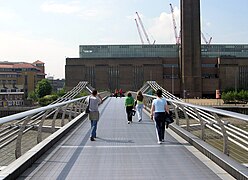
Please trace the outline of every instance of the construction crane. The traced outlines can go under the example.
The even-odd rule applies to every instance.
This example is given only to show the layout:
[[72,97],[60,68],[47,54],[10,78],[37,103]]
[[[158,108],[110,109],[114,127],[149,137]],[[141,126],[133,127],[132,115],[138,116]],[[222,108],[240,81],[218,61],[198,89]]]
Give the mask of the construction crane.
[[143,45],[144,43],[141,33],[140,28],[138,24],[137,19],[135,19],[136,24],[139,35],[140,39],[142,43]]
[[211,38],[207,41],[206,37],[205,37],[204,33],[201,32],[201,35],[206,44],[209,45],[211,43],[212,37],[209,37]]
[[174,10],[172,6],[172,4],[170,4],[171,11],[172,17],[173,22],[174,32],[176,43],[176,44],[180,44],[180,35],[178,35],[176,23],[174,14]]
[[[174,10],[172,4],[170,4],[171,11],[173,23],[174,31],[176,42],[176,44],[180,44],[181,39],[180,35],[181,33],[178,34],[177,29],[175,18],[174,14]],[[212,39],[212,38],[211,36],[209,40],[206,39],[206,38],[202,32],[201,31],[201,35],[203,39],[206,44],[210,44]]]
[[[138,13],[139,12],[136,12],[139,22],[142,28],[144,34],[149,45],[150,44],[151,44],[148,36],[146,32],[141,19]],[[154,40],[154,42],[155,42],[155,41]]]

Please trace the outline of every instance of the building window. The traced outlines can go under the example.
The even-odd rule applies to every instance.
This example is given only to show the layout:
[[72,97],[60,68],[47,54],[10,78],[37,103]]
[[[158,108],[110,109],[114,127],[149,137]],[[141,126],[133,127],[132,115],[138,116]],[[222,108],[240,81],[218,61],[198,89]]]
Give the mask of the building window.
[[209,67],[207,68],[212,67],[214,68],[218,65],[215,64],[203,64],[200,66],[205,67]]

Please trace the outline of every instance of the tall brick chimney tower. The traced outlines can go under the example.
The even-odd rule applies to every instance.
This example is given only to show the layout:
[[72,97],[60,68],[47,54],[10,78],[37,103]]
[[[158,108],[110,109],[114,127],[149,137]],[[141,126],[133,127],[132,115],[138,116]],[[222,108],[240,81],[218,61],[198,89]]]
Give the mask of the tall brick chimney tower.
[[202,97],[202,89],[201,66],[201,46],[200,13],[200,0],[181,0],[181,52],[180,57],[181,57],[180,61],[181,77],[181,96],[185,98]]

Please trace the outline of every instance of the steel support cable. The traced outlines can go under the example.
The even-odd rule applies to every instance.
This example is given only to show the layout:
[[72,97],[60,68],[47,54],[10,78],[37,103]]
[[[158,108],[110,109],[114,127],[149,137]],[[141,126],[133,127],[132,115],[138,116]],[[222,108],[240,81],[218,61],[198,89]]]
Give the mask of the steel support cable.
[[[192,112],[188,112],[190,113],[187,112],[188,115],[192,117],[197,120],[200,120],[194,117],[196,116],[192,116]],[[207,116],[208,120],[215,122],[216,124],[216,120],[210,118],[210,120]],[[158,88],[153,86],[153,89],[157,89]],[[202,111],[204,114],[208,114],[206,112]],[[205,121],[207,120],[205,119],[204,119]],[[209,121],[207,122],[210,123]],[[228,133],[230,134],[229,131]],[[198,110],[199,110],[199,109],[198,108]],[[209,114],[209,116],[210,116],[210,115]],[[210,128],[211,130],[211,127]],[[218,128],[219,130],[219,127]],[[218,133],[219,133],[219,132],[218,131]],[[221,134],[221,133],[220,132],[220,134]]]
[[[14,136],[10,136],[12,137],[7,141],[0,145],[0,149],[1,149],[6,146],[12,142],[16,140],[17,136],[18,131],[19,133],[19,129],[16,134],[15,132],[15,135]],[[28,128],[24,130],[24,134],[25,133],[33,128],[31,125],[29,128],[28,126]]]
[[235,125],[229,124],[228,124],[225,126],[230,127],[244,134],[248,135],[248,132],[244,130],[234,126]]
[[235,138],[241,142],[247,145],[248,145],[248,141],[245,140],[234,134],[227,130],[227,132],[230,138],[230,136],[231,136]]
[[[163,94],[167,97],[165,98],[172,97],[178,100],[179,101],[183,102],[183,101],[175,96],[170,94],[169,92],[165,90],[157,84],[155,82],[152,84],[151,82],[151,84],[154,88],[155,89],[157,90],[159,87],[163,92]],[[200,111],[200,115],[204,115],[205,113],[205,116],[211,116],[209,117],[214,118],[212,115],[205,112],[199,109],[197,110]],[[211,119],[209,120],[213,120],[215,119]]]
[[[235,140],[229,136],[228,136],[228,140],[229,140],[235,144],[239,146],[247,151],[248,151],[248,147],[247,147]],[[215,125],[211,126],[207,124],[206,125],[207,127],[215,132],[220,135],[223,136],[221,132],[220,133],[219,129],[220,127]],[[227,130],[228,135],[232,135],[233,134],[230,134]],[[218,130],[214,129],[217,128]]]
[[236,147],[231,144],[229,149],[230,151],[229,155],[234,158],[240,161],[240,162],[247,163],[248,159],[247,155],[247,151],[239,148],[234,148]]
[[[207,126],[206,127],[223,137],[223,135],[221,131],[220,125],[216,120],[211,114],[207,114],[212,110],[205,112],[205,108],[202,109],[204,110],[198,109],[196,110],[200,111],[201,116],[203,120],[209,123],[205,125]],[[221,121],[228,130],[228,135],[232,137],[230,137],[228,138],[230,141],[238,146],[241,145],[242,149],[246,149],[244,150],[248,149],[240,143],[238,142],[238,138],[242,139],[242,136],[244,137],[244,135],[242,135],[243,130],[237,127],[231,128],[230,129],[230,124],[228,124],[229,128],[225,123],[225,121],[221,120]],[[215,110],[212,112],[220,113],[221,115],[225,115],[248,121],[247,120],[247,116],[242,115],[238,115],[231,113],[227,115],[228,114],[223,113],[223,111],[219,110],[218,111],[218,112]],[[186,109],[187,109],[187,114],[191,117],[192,117],[198,121],[200,120],[194,117],[196,116],[192,113],[191,107],[182,107]],[[147,82],[150,84],[150,88],[151,88],[154,90],[158,89],[158,86],[154,86],[155,83],[153,83]],[[182,110],[179,105],[174,103],[171,101],[172,104],[174,108],[178,108],[179,106],[179,111]],[[235,130],[232,129],[236,129],[236,133],[237,132],[240,132],[241,137],[237,137],[240,136],[234,133],[234,132],[230,132],[230,130],[233,131],[235,131]],[[163,92],[163,95],[167,97],[171,97],[169,96],[168,96],[167,92]],[[236,136],[233,138],[237,138],[237,140],[236,140],[232,138],[233,133]],[[247,132],[243,133],[246,134],[247,134]],[[184,101],[179,100],[182,102]],[[244,142],[246,141],[244,140],[243,140]],[[232,124],[231,126],[233,126]]]
[[[18,126],[12,127],[13,126],[8,126],[5,130],[0,133],[0,138],[2,138],[3,137],[10,133],[10,132],[16,130],[14,129],[18,129]],[[1,139],[0,140],[0,144],[1,143]]]
[[[35,115],[31,119],[34,119],[33,121],[29,122],[30,124],[34,124],[35,122],[37,122],[37,125],[39,123],[40,119],[43,116],[44,111],[39,113]],[[80,89],[84,88],[84,86],[81,87]],[[62,103],[64,101],[64,99],[62,99]],[[71,91],[69,91],[69,95]],[[51,114],[55,112],[51,112]],[[56,103],[54,103],[55,105]],[[39,116],[38,118],[37,116]],[[74,96],[74,97],[76,97]],[[80,84],[80,83],[79,83]],[[35,118],[35,119],[34,118]]]
[[[214,124],[211,126],[207,124],[205,125],[210,129],[223,136],[221,132],[220,133],[221,129],[219,126],[220,125]],[[240,139],[242,138],[238,138],[240,137],[234,135],[228,131],[227,130],[228,135],[230,135],[240,140],[246,144],[247,144],[247,142],[243,140]],[[229,137],[228,139],[229,139],[234,143],[240,146],[241,144],[237,141]],[[248,148],[242,145],[241,147],[246,150],[248,149]],[[199,120],[198,118],[194,118],[194,119]],[[219,129],[217,131],[215,128]],[[212,127],[215,127],[214,129]],[[194,117],[193,115],[192,117]]]
[[[14,135],[18,133],[19,131],[19,129],[18,129],[14,131],[10,133],[9,133],[5,136],[2,138],[1,137],[0,143],[4,143],[4,141],[8,140],[10,138]],[[1,149],[1,145],[0,147]]]
[[248,136],[240,132],[236,131],[236,130],[229,127],[228,126],[227,124],[225,127],[227,130],[232,132],[237,135],[242,137],[243,138],[248,140]]
[[[0,129],[0,133],[3,133],[9,129],[10,129],[11,126],[6,126]],[[0,137],[1,137],[1,136],[0,135]]]
[[[17,135],[12,134],[11,137],[13,137],[2,145],[5,146],[5,147],[16,139]],[[5,118],[1,118],[0,123],[2,124],[9,121],[8,119],[10,119],[9,117],[3,117]],[[32,129],[33,129],[34,125],[30,126],[27,126],[27,129],[23,132],[25,133]],[[24,111],[23,113],[19,113],[21,114],[20,118],[23,116],[27,116],[22,114],[26,114]],[[16,115],[12,116],[11,117],[12,120],[13,118],[15,122],[16,121],[15,116]],[[11,128],[11,130],[12,132],[14,128],[15,128],[15,129],[20,127],[16,126],[15,127]],[[21,121],[22,120],[18,120],[18,125]],[[10,129],[10,127],[9,127],[5,129]],[[80,99],[85,99],[86,98],[82,98]],[[41,108],[36,108],[39,109],[43,109]],[[57,104],[54,105],[57,106]],[[73,102],[75,101],[74,99]],[[9,125],[12,126],[14,125]],[[77,98],[79,99],[81,98]],[[30,111],[32,111],[31,109]],[[36,111],[35,109],[34,111]],[[35,114],[34,112],[33,114]],[[17,130],[16,132],[18,132]]]
[[[242,136],[242,137],[247,139],[248,137],[247,137],[243,134],[238,132],[233,129],[232,130],[229,126],[228,128],[228,125],[224,125],[227,130],[232,131],[232,132],[237,134],[241,136]],[[216,120],[212,119],[209,119],[212,121],[218,125],[218,122]],[[240,130],[242,129],[236,128],[234,129],[239,130]],[[243,131],[243,132],[247,134],[247,132]],[[204,119],[204,120],[208,121],[205,119]],[[222,122],[223,122],[223,121],[222,120]]]
[[147,89],[148,91],[149,86],[146,82],[139,90],[140,91],[143,93],[146,93]]
[[[247,145],[248,145],[248,141],[245,140],[239,137],[240,136],[244,137],[243,136],[243,135],[239,133],[237,134],[233,134],[233,130],[231,133],[230,130],[225,127],[226,128],[226,132],[229,136],[227,137],[233,137],[237,139]],[[217,128],[215,129],[221,130],[221,129],[218,125],[215,124],[211,127]],[[248,138],[246,137],[245,137],[246,139]]]
[[[221,132],[221,129],[218,124],[213,124],[212,126],[207,124],[206,125],[209,129],[213,130],[219,134],[223,136]],[[230,135],[238,139],[246,144],[248,143],[248,142],[242,139],[237,136],[236,136],[228,131],[227,130],[228,135]],[[199,121],[199,119],[194,116],[191,115],[193,114],[188,114],[188,111],[187,114],[190,115],[190,117],[194,118],[194,119]],[[236,141],[233,139],[232,139],[234,143],[238,145],[239,143],[240,145],[240,143]],[[211,128],[214,127],[218,129],[218,131],[216,131],[216,129]],[[245,149],[246,150],[247,150],[246,146]],[[226,126],[225,127],[226,129]]]
[[[233,117],[231,118],[236,118],[241,120],[248,121],[248,119],[247,115],[237,113],[223,110],[219,109],[217,109],[210,107],[206,107],[197,105],[189,104],[183,102],[179,102],[177,101],[178,104],[183,104],[188,106],[190,105],[192,107],[199,108],[199,109],[207,111],[212,112],[223,115]],[[174,100],[170,100],[168,101],[175,102]]]
[[[244,120],[248,120],[246,116],[244,115],[239,115],[238,119],[239,118],[240,118]],[[181,102],[179,101],[176,102],[183,104],[187,104],[188,103],[184,103],[182,100]],[[236,116],[237,113],[232,113],[234,112],[230,113],[231,115]],[[200,106],[192,105],[194,104],[190,105],[193,107],[197,107],[196,108]],[[213,108],[210,109],[215,110],[212,112],[216,112],[217,110]],[[219,112],[223,112],[223,110],[218,110]],[[170,100],[168,101],[172,102],[175,100]],[[207,109],[207,108],[200,107],[203,109]],[[210,110],[206,110],[208,111]]]

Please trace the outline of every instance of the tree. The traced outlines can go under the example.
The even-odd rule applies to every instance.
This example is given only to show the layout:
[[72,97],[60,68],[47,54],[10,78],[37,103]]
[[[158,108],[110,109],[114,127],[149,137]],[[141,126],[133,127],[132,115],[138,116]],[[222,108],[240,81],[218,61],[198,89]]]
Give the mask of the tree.
[[57,94],[58,97],[61,97],[66,94],[66,92],[64,88],[60,90],[56,93],[54,94]]
[[55,101],[58,97],[57,95],[47,95],[41,98],[39,98],[39,105],[44,106],[46,106],[50,104]]
[[47,95],[50,95],[52,91],[52,87],[50,83],[47,79],[43,79],[37,83],[36,87],[35,92],[38,98],[41,98]]
[[35,92],[36,91],[33,91],[29,93],[28,96],[28,100],[37,101],[37,96]]

